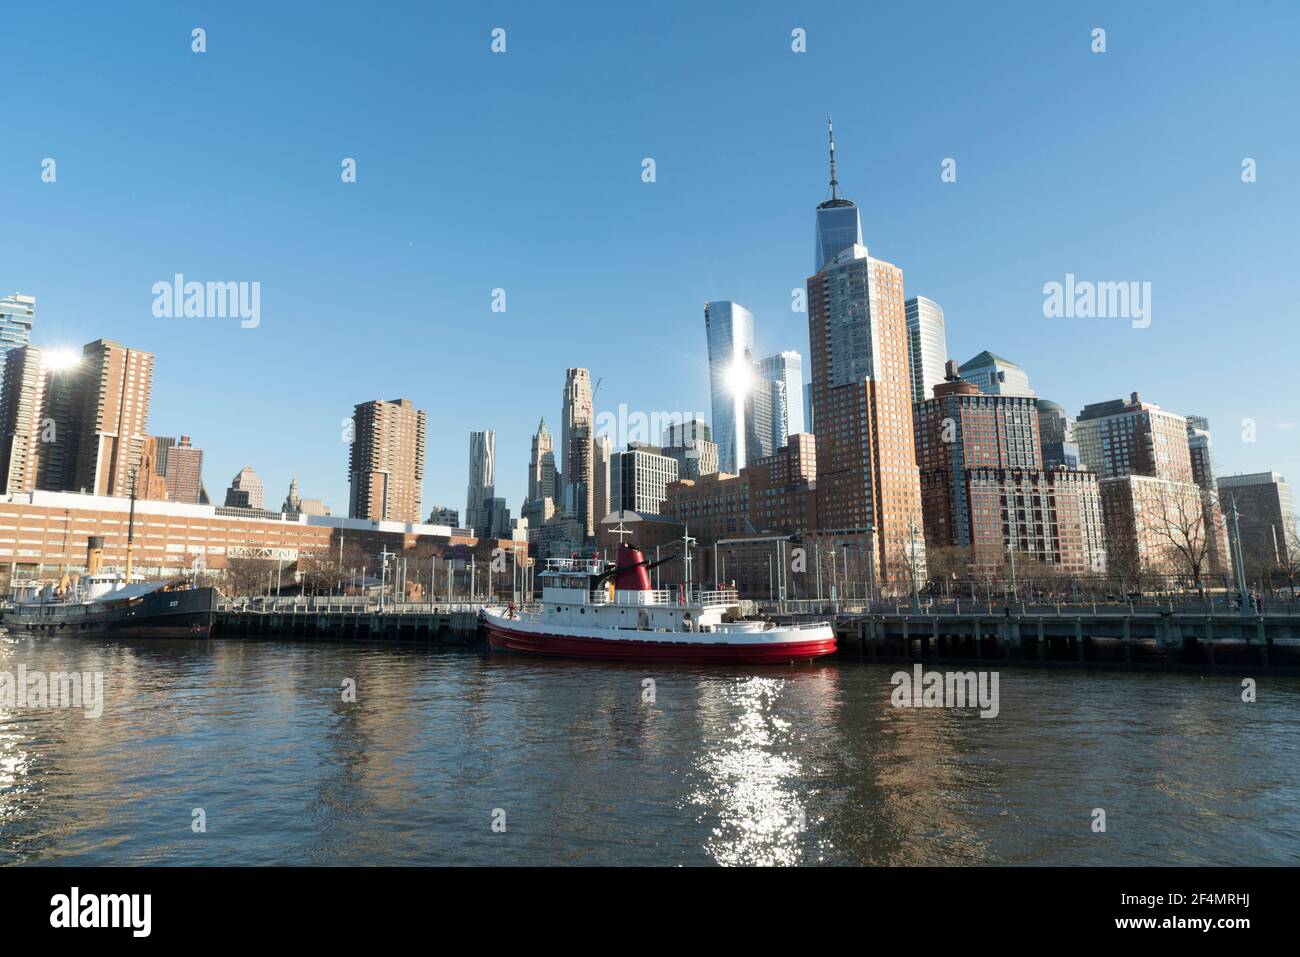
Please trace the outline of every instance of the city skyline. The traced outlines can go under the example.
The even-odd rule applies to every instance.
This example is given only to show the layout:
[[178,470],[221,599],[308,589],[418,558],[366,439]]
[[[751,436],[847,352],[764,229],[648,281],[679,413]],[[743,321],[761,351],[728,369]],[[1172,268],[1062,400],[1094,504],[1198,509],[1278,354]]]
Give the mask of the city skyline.
[[[963,363],[985,349],[1020,364],[1040,395],[1075,415],[1086,405],[1139,392],[1168,409],[1209,417],[1218,475],[1268,471],[1300,476],[1293,400],[1277,385],[1286,382],[1286,350],[1259,350],[1258,341],[1287,341],[1286,305],[1295,300],[1278,214],[1295,195],[1281,158],[1294,152],[1294,131],[1259,122],[1277,95],[1192,56],[1141,10],[1106,13],[1111,48],[1098,56],[1087,49],[1089,22],[1049,24],[1018,14],[961,12],[928,28],[951,73],[973,81],[950,99],[965,103],[996,82],[978,72],[989,56],[959,47],[963,28],[993,33],[1018,17],[1039,89],[1013,94],[1028,114],[981,136],[924,80],[896,90],[898,102],[870,106],[818,87],[843,45],[828,17],[798,16],[810,39],[805,61],[789,52],[787,16],[770,14],[742,26],[697,13],[684,44],[713,43],[722,31],[753,58],[743,77],[761,89],[765,67],[797,90],[763,118],[707,116],[736,137],[734,150],[682,151],[701,114],[668,126],[662,97],[648,94],[649,132],[579,130],[575,145],[601,144],[582,165],[582,188],[631,206],[633,266],[619,262],[594,280],[595,295],[620,306],[616,316],[585,306],[573,317],[573,281],[545,279],[593,252],[584,213],[544,215],[553,243],[523,223],[531,261],[457,273],[464,260],[447,242],[467,229],[445,180],[494,180],[493,209],[563,206],[576,184],[573,152],[537,156],[544,177],[521,176],[518,160],[490,151],[482,174],[445,159],[434,176],[373,161],[358,139],[393,137],[383,120],[362,121],[363,135],[308,137],[286,166],[227,169],[199,162],[181,179],[126,139],[99,154],[84,151],[68,92],[58,82],[14,111],[33,131],[30,153],[0,157],[0,171],[23,229],[0,238],[0,291],[37,297],[33,345],[59,349],[106,337],[157,356],[150,433],[191,435],[203,449],[210,488],[249,463],[277,490],[295,475],[337,509],[347,498],[339,424],[357,402],[397,391],[430,412],[430,446],[458,448],[472,427],[498,433],[498,489],[516,512],[524,500],[530,435],[540,414],[558,422],[554,396],[561,369],[581,365],[603,384],[594,409],[676,410],[709,408],[700,301],[741,301],[758,316],[756,354],[807,350],[806,315],[790,313],[790,293],[807,279],[809,207],[825,198],[824,114],[836,115],[839,177],[863,207],[871,252],[906,269],[905,295],[930,297],[946,311],[950,357]],[[265,213],[249,207],[241,219],[194,192],[224,182],[221,203],[284,188],[287,215],[317,209],[321,229],[411,191],[423,218],[387,212],[364,220],[363,235],[402,263],[379,263],[345,238],[331,251],[300,230],[274,230],[275,244],[245,234]],[[1154,283],[1154,320],[1148,329],[1117,320],[1044,319],[1042,286],[1069,276]],[[179,272],[207,281],[261,281],[262,324],[154,318],[150,285]],[[453,66],[495,87],[533,75],[562,79],[557,62],[567,41],[540,15],[520,8],[507,55],[478,54],[455,50]],[[207,86],[195,69],[229,73],[281,35],[247,14],[220,12],[205,18],[212,42],[206,61],[182,46],[159,67]],[[1148,119],[1132,130],[1137,153],[1114,159],[1031,132],[1054,94],[1071,106],[1103,104],[1107,126]],[[1241,103],[1208,144],[1184,105],[1154,119],[1142,112],[1156,94],[1145,87],[1132,105],[1121,98],[1143,74],[1131,51],[1138,43],[1168,60],[1161,82],[1184,84],[1187,104]],[[707,193],[738,223],[722,225],[731,246],[681,237],[663,217],[702,204]],[[1215,33],[1219,46],[1244,47],[1291,74],[1265,13]],[[17,13],[5,17],[32,37],[16,61],[97,55],[88,41],[72,38],[71,54],[52,45],[67,39]],[[464,459],[431,454],[422,500],[454,503],[463,497]],[[1195,263],[1210,241],[1221,270],[1261,273],[1270,281],[1226,289],[1201,285]],[[146,207],[185,198],[210,229],[186,232],[190,218],[148,234]],[[510,388],[494,389],[457,359],[430,376],[443,352],[483,357]],[[263,67],[249,81],[283,88],[305,55],[289,49],[286,67]],[[195,384],[245,377],[259,385],[209,403]],[[100,35],[121,36],[128,47],[167,41],[158,31],[138,38],[91,13]],[[360,314],[374,358],[341,346]],[[884,109],[900,136],[882,148],[869,109]],[[947,123],[937,134],[909,130],[907,112]],[[217,84],[204,94],[219,118],[234,115]],[[110,66],[125,83],[144,81],[125,55]],[[252,130],[267,134],[272,118],[241,102]],[[645,349],[630,331],[652,317],[658,338]],[[358,183],[339,183],[338,161],[356,155]],[[269,416],[291,402],[295,429],[273,427]],[[547,338],[528,331],[573,320],[572,334]],[[1240,181],[1242,157],[1259,158],[1259,182]],[[635,78],[620,71],[605,97],[628,94]],[[59,160],[57,182],[40,181],[40,159]],[[141,122],[104,103],[105,115],[136,131]],[[956,157],[957,182],[940,181],[941,160]],[[641,159],[656,158],[657,181],[641,182]],[[998,244],[1014,263],[971,255]],[[505,289],[508,311],[491,313],[491,292]],[[916,22],[899,10],[884,14],[901,29]],[[1034,203],[1050,190],[1053,215],[1042,216]],[[88,223],[84,240],[66,228],[79,215]],[[350,117],[358,104],[314,108]],[[1073,64],[1069,79],[1050,65],[1064,56]],[[1018,133],[1005,148],[991,141],[1009,128]],[[1062,181],[1080,186],[1080,198],[1060,195]],[[517,335],[483,336],[493,321]],[[873,70],[912,50],[908,40]],[[141,209],[117,198],[138,193]],[[197,134],[179,129],[179,148]]]

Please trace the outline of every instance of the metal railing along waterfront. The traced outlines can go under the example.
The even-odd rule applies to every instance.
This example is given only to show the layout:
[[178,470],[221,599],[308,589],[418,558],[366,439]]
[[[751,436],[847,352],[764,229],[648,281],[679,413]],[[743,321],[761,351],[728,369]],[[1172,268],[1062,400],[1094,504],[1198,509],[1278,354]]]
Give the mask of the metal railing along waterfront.
[[477,612],[486,605],[503,603],[498,601],[420,602],[396,602],[389,600],[380,601],[377,597],[329,597],[314,596],[289,598],[223,598],[217,602],[217,611],[230,613],[323,614],[333,613],[340,614],[445,614],[455,612]]

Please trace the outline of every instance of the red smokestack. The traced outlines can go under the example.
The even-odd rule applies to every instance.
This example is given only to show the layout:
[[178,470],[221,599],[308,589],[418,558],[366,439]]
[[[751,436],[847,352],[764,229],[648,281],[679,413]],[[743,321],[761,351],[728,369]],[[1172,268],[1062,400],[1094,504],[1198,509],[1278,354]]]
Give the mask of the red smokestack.
[[616,590],[637,591],[650,590],[651,585],[642,550],[622,542],[618,548],[615,565],[617,570],[614,579]]

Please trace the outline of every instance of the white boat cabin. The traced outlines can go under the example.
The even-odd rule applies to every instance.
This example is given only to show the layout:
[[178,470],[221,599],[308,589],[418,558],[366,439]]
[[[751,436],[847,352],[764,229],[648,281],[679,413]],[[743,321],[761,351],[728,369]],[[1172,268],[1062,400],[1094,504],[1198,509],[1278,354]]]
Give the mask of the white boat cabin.
[[542,585],[541,620],[546,623],[571,627],[604,629],[613,628],[662,631],[711,631],[721,623],[723,614],[733,610],[739,618],[739,599],[734,589],[704,591],[685,586],[661,589],[617,589],[610,567],[594,559],[548,559],[545,569],[537,575]]

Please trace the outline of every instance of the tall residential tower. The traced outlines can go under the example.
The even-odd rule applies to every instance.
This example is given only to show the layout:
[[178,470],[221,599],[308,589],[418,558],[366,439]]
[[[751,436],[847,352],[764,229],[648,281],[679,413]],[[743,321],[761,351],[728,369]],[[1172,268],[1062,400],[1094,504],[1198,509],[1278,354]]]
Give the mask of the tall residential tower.
[[488,430],[470,432],[466,512],[464,526],[482,537],[486,537],[493,523],[492,507],[495,496],[495,431]]
[[353,439],[350,456],[350,488],[349,517],[415,523],[421,522],[421,488],[425,470],[427,415],[424,410],[416,410],[409,399],[397,399],[388,401],[376,400],[355,405],[353,419]]

